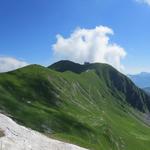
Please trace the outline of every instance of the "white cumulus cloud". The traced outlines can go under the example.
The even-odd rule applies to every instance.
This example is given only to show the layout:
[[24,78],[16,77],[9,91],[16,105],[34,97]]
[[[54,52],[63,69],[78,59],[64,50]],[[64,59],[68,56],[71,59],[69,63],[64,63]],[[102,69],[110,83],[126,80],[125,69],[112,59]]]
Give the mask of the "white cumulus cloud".
[[107,63],[113,66],[119,70],[123,70],[123,66],[121,63],[121,59],[125,57],[126,56],[126,52],[122,47],[115,43],[111,43],[109,36],[114,34],[112,29],[109,28],[104,26],[97,26],[96,28],[92,29],[83,29],[79,28],[74,31],[70,36],[71,37],[66,38],[59,34],[57,36],[57,40],[55,44],[53,45],[54,55],[57,60],[64,59],[66,59],[74,61],[80,63],[89,62],[93,63],[94,62]]
[[11,57],[8,57],[0,56],[0,72],[5,72],[20,68],[25,66],[29,64],[23,61],[21,61]]
[[150,0],[136,0],[137,2],[144,3],[150,5]]

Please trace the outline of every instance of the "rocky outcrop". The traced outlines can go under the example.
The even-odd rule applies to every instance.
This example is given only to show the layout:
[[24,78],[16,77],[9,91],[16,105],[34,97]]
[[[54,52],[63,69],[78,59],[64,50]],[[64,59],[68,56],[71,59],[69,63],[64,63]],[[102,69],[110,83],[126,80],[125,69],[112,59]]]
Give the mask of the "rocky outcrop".
[[0,132],[2,136],[0,136],[0,150],[88,150],[78,146],[74,146],[76,145],[66,143],[51,139],[37,132],[19,125],[13,121],[13,120],[6,116],[2,114],[0,114]]

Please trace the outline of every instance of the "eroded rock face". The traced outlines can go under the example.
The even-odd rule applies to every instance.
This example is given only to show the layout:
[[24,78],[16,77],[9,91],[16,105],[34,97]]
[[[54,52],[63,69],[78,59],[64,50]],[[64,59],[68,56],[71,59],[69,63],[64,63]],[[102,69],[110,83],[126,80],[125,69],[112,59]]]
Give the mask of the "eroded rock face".
[[16,123],[11,119],[2,114],[0,114],[0,150],[2,149],[3,150],[88,150],[81,147],[66,143],[51,139],[37,132],[19,125]]

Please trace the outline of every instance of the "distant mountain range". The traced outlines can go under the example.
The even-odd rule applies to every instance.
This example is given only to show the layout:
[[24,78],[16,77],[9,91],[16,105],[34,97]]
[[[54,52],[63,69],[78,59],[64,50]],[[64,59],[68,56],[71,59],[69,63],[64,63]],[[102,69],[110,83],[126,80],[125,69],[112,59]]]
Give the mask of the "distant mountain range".
[[139,87],[143,89],[149,87],[150,87],[150,73],[144,72],[142,72],[142,73],[134,75],[128,75],[129,78]]
[[119,72],[111,66],[106,64],[96,63],[91,64],[87,63],[83,65],[68,61],[60,61],[48,67],[36,65],[32,65],[13,71],[6,73],[0,73],[0,112],[9,116],[18,123],[25,126],[38,131],[52,138],[74,144],[93,150],[150,150],[150,121],[149,117],[150,109],[150,96],[145,92],[139,88],[126,76]]
[[148,88],[143,88],[143,89],[146,93],[150,95],[150,87],[146,87]]

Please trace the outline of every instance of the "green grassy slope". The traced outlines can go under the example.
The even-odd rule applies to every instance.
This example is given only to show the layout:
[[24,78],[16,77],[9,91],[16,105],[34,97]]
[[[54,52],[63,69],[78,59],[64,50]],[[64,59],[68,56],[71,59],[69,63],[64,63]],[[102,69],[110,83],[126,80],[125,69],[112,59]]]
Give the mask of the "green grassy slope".
[[[36,65],[32,65],[12,72],[0,74],[0,110],[4,113],[11,115],[13,119],[26,126],[44,133],[47,135],[57,139],[69,142],[94,150],[149,150],[150,144],[150,128],[135,116],[142,114],[142,112],[149,112],[150,108],[150,101],[148,96],[123,75],[119,73],[110,66],[103,64],[95,64],[79,65],[66,61],[62,61],[51,66],[50,69]],[[63,64],[67,62],[67,66]]]

